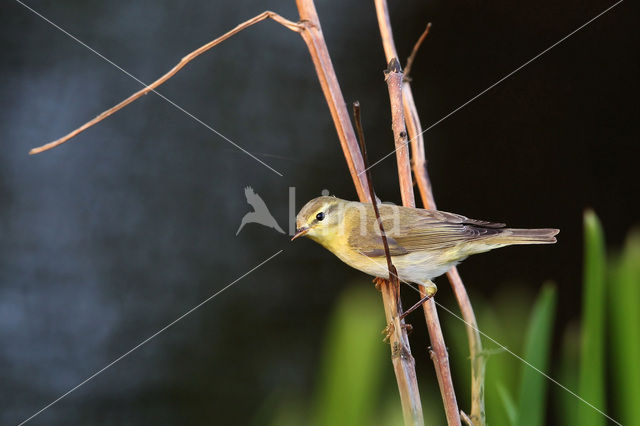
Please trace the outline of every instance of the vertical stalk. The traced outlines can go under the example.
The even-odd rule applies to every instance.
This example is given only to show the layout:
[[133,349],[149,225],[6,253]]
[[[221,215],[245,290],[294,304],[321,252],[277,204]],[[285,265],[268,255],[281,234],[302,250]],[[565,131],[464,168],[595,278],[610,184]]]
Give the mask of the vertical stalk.
[[[482,344],[477,322],[468,294],[456,267],[453,267],[447,274],[465,322],[470,354],[471,370],[471,411],[469,416],[475,426],[482,426],[486,425],[484,403],[484,382],[486,362],[482,352]],[[419,117],[409,81],[404,81],[402,90],[404,114],[412,150],[413,170],[424,207],[428,209],[436,209],[436,204],[426,166],[426,158],[422,130]],[[383,47],[387,61],[397,57],[396,49],[386,0],[374,0]]]
[[[390,98],[392,121],[392,127],[396,149],[396,155],[403,205],[407,207],[415,207],[415,201],[414,197],[406,129],[403,111],[403,75],[397,58],[392,58],[389,63],[385,74]],[[431,357],[434,363],[440,390],[444,405],[448,425],[460,426],[460,416],[451,375],[447,351],[438,317],[434,299],[431,298],[422,304],[431,342]],[[420,285],[421,298],[426,296],[426,290]]]
[[349,170],[355,185],[358,196],[361,201],[369,201],[369,195],[366,188],[368,187],[365,173],[359,174],[364,168],[357,141],[338,81],[324,38],[313,0],[296,0],[297,7],[300,15],[300,24],[303,28],[301,35],[307,46],[313,62],[335,126]]
[[[296,0],[303,30],[301,34],[309,50],[338,134],[350,172],[360,200],[369,203],[371,199],[366,189],[368,185],[364,171],[363,162],[355,135],[329,54],[323,36],[318,16],[312,0]],[[393,365],[401,400],[405,424],[419,426],[424,425],[415,369],[415,361],[411,354],[404,321],[400,319],[398,310],[400,306],[399,293],[388,280],[382,280],[380,285],[387,323],[391,325],[389,329],[389,339],[391,347]]]

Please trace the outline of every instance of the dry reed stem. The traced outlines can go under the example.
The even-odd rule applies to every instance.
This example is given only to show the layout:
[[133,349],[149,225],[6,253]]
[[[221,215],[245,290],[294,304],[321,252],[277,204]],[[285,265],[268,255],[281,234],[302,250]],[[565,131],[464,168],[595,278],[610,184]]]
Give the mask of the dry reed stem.
[[[395,145],[400,187],[403,205],[407,207],[415,207],[415,200],[414,196],[406,128],[403,110],[403,76],[398,59],[392,58],[388,65],[386,76],[391,107],[392,123]],[[434,364],[444,406],[448,425],[460,426],[459,408],[458,408],[450,370],[447,351],[438,316],[434,299],[431,298],[422,304],[431,342],[431,357]],[[426,290],[423,286],[419,286],[421,297],[427,296]]]
[[[447,274],[465,322],[470,354],[471,370],[471,411],[469,416],[476,426],[485,426],[484,393],[484,384],[486,361],[482,351],[482,343],[473,308],[457,268],[453,267]],[[404,81],[402,92],[405,118],[411,144],[413,160],[412,162],[414,175],[425,209],[436,209],[436,204],[426,166],[426,158],[422,130],[420,122],[409,81]],[[376,11],[384,50],[387,61],[397,57],[396,49],[386,0],[375,0]],[[425,38],[429,28],[428,25],[421,39]],[[414,47],[413,52],[419,48],[420,40]]]
[[181,59],[181,61],[168,72],[148,86],[133,94],[113,107],[103,112],[99,115],[66,135],[56,140],[36,148],[31,149],[29,153],[31,155],[43,152],[58,146],[66,142],[85,130],[98,123],[139,98],[154,90],[172,77],[188,63],[198,56],[243,30],[257,23],[267,19],[271,19],[279,23],[289,29],[298,32],[302,31],[300,25],[284,18],[276,13],[270,11],[266,11],[240,24],[223,35],[193,51]]
[[[384,288],[392,290],[397,301],[396,310],[392,309],[385,304],[385,311],[387,318],[392,320],[385,330],[388,334],[392,333],[395,329],[408,327],[404,324],[400,297],[400,284],[397,271],[392,261],[386,235],[380,215],[378,207],[378,200],[374,191],[372,175],[367,158],[367,154],[363,128],[360,117],[360,109],[359,102],[356,101],[353,106],[354,112],[354,119],[360,144],[360,151],[361,151],[369,185],[369,192],[372,203],[381,234],[383,244],[389,273],[388,286],[383,283],[388,280],[381,279],[381,284]],[[417,398],[416,402],[411,400],[411,404],[403,404],[403,415],[405,424],[416,425],[423,425],[423,417],[417,384],[415,377],[402,376],[399,380],[406,382],[405,386],[416,386],[414,391],[408,396]],[[401,346],[392,344],[392,358],[404,357],[409,359],[413,365],[414,361],[409,349],[410,347],[408,340]]]
[[474,426],[473,422],[472,421],[469,417],[464,411],[460,410],[460,412],[461,420],[468,426]]
[[[344,152],[360,201],[371,202],[370,196],[366,190],[368,186],[363,162],[355,135],[324,39],[313,0],[296,0],[300,18],[305,30],[301,33],[311,55]],[[422,411],[415,369],[415,362],[411,354],[404,321],[400,320],[398,310],[400,305],[399,293],[388,280],[382,280],[380,285],[387,323],[392,325],[389,336],[392,354],[392,361],[402,404],[405,425],[423,425]]]
[[413,63],[415,60],[416,55],[429,32],[432,25],[430,21],[426,26],[425,30],[423,32],[415,44],[407,60],[406,65],[404,71],[404,81],[411,82],[410,73],[412,69]]
[[[31,150],[29,154],[36,154],[53,148],[65,142],[163,84],[196,57],[241,31],[263,20],[272,19],[289,29],[300,33],[307,46],[311,56],[337,132],[360,202],[372,202],[366,189],[368,182],[364,173],[364,165],[355,135],[321,29],[313,0],[295,0],[300,16],[300,22],[294,23],[271,11],[266,11],[242,23],[223,35],[188,54],[174,68],[152,83],[60,139]],[[415,363],[410,351],[405,323],[399,317],[400,302],[399,295],[386,279],[382,281],[381,289],[387,322],[392,325],[389,336],[392,353],[392,360],[399,390],[406,425],[423,426],[422,410],[415,371]]]
[[300,25],[305,29],[301,33],[310,53],[338,135],[344,155],[360,201],[365,202],[369,201],[368,187],[365,174],[361,173],[364,169],[362,159],[355,134],[337,78],[329,55],[313,0],[296,0],[297,7],[300,15]]

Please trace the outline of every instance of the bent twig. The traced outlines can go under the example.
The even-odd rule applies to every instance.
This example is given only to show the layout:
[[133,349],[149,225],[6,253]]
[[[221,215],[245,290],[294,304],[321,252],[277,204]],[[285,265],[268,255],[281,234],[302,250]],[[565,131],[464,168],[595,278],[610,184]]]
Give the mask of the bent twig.
[[[355,135],[321,29],[313,0],[295,0],[301,18],[298,23],[292,22],[273,12],[266,11],[242,23],[230,31],[188,54],[173,68],[160,78],[65,136],[55,141],[31,150],[29,154],[36,154],[53,148],[65,142],[141,97],[154,90],[172,77],[193,59],[241,31],[263,20],[272,19],[289,29],[300,33],[307,46],[312,59],[336,129],[360,201],[365,202],[372,201],[367,191],[368,181],[363,172],[365,168]],[[422,410],[415,371],[414,359],[411,355],[405,323],[399,318],[400,301],[399,292],[386,280],[380,285],[388,324],[396,324],[390,332],[389,338],[392,352],[392,360],[399,390],[406,425],[423,426]]]
[[30,149],[29,154],[31,155],[43,152],[58,146],[68,141],[80,133],[96,124],[118,111],[139,98],[153,91],[172,77],[186,65],[198,56],[243,30],[257,23],[267,19],[271,19],[279,23],[289,29],[297,32],[301,32],[301,25],[288,20],[276,13],[271,11],[266,11],[240,24],[223,35],[191,52],[180,60],[180,62],[169,71],[151,84],[145,87],[109,109],[103,112],[96,117],[64,136],[56,140],[36,148]]

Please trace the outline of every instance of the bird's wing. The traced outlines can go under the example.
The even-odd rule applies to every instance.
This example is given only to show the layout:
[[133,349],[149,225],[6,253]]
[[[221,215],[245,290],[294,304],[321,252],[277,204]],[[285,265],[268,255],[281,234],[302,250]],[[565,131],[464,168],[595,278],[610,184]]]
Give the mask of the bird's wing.
[[398,243],[408,251],[423,250],[438,250],[450,248],[462,243],[480,239],[501,233],[506,224],[474,220],[461,215],[434,210],[413,209],[403,216],[404,220],[401,222],[399,235],[393,235]]
[[[395,256],[423,250],[440,250],[450,248],[464,242],[475,240],[498,234],[505,225],[501,223],[497,223],[474,220],[461,215],[434,210],[414,209],[399,207],[384,206],[380,208],[391,254]],[[371,225],[367,231],[363,233],[359,227],[353,227],[349,240],[350,245],[360,248],[361,252],[369,256],[384,256],[384,250],[372,207],[366,214],[372,218],[366,222]],[[400,209],[401,220],[395,220],[399,212],[392,209]],[[376,227],[375,231],[372,226]]]
[[[362,235],[358,232],[353,232],[349,237],[349,245],[365,256],[372,257],[380,257],[385,256],[385,252],[383,242],[381,237],[377,235]],[[399,256],[409,253],[406,249],[398,244],[398,242],[393,238],[387,236],[387,242],[391,256]]]

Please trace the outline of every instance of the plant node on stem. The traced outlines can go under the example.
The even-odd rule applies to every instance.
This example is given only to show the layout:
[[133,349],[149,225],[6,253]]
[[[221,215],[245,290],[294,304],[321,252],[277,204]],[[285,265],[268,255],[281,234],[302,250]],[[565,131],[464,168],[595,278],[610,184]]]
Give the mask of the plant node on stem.
[[[471,362],[471,408],[470,417],[473,421],[475,426],[482,426],[486,425],[484,403],[484,386],[486,359],[482,354],[482,343],[474,312],[467,291],[457,270],[454,266],[447,274],[462,314],[466,326]],[[412,154],[412,168],[421,197],[425,209],[437,209],[427,169],[423,132],[409,81],[404,81],[402,89],[404,112],[404,116],[409,134]],[[397,54],[386,0],[374,0],[383,47],[387,61],[397,58]]]
[[[415,203],[407,139],[407,134],[403,110],[403,75],[397,58],[391,58],[384,76],[387,83],[391,107],[392,125],[393,130],[400,187],[403,205],[407,207],[415,207]],[[460,426],[460,416],[452,380],[447,351],[436,308],[434,298],[429,298],[423,305],[424,313],[431,342],[432,356],[444,406],[448,425]],[[420,285],[420,293],[422,298],[427,297],[427,290]]]

